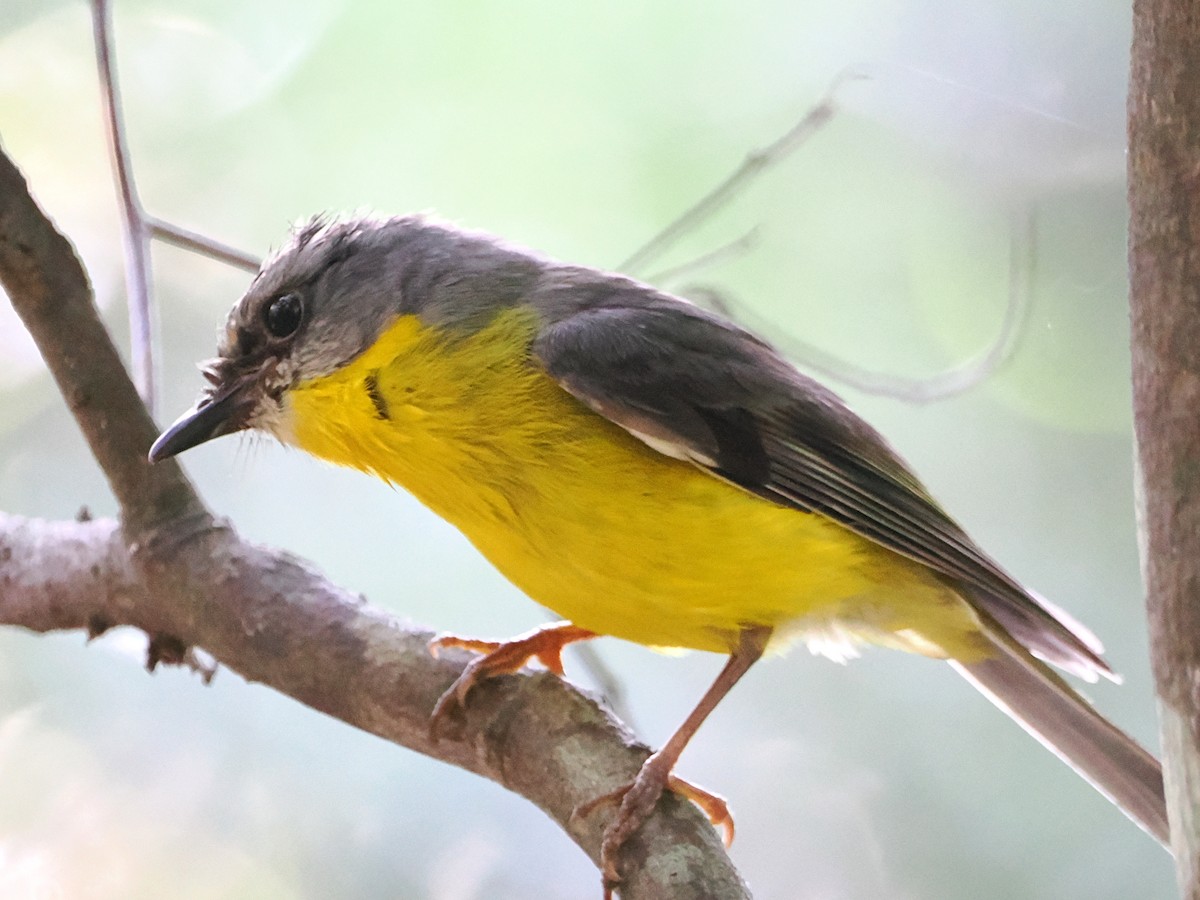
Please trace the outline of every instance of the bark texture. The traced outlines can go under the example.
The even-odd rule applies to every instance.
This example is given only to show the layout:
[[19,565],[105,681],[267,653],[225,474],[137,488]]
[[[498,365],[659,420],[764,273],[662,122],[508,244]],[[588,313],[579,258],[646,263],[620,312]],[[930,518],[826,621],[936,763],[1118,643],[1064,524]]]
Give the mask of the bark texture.
[[[119,624],[136,626],[151,635],[152,660],[184,659],[186,647],[201,646],[226,667],[330,715],[401,745],[489,777],[540,806],[596,861],[604,828],[615,809],[602,807],[582,822],[571,818],[574,807],[631,780],[649,751],[592,699],[552,675],[523,675],[496,679],[474,692],[460,731],[434,742],[429,737],[428,716],[438,696],[459,673],[468,657],[452,651],[435,660],[426,652],[430,633],[410,628],[330,583],[299,559],[242,541],[228,524],[213,519],[174,461],[150,467],[145,458],[156,431],[95,309],[86,275],[70,245],[37,207],[15,165],[0,151],[0,281],[32,335],[120,502],[121,521],[47,522],[0,515],[0,623],[40,631],[85,628],[94,633]],[[750,895],[700,811],[669,793],[624,853],[624,898],[744,898]]]
[[1140,479],[1140,534],[1154,667],[1162,727],[1166,789],[1178,875],[1184,896],[1200,900],[1200,7],[1191,0],[1135,0],[1129,107],[1129,143],[1130,261],[1134,411]]

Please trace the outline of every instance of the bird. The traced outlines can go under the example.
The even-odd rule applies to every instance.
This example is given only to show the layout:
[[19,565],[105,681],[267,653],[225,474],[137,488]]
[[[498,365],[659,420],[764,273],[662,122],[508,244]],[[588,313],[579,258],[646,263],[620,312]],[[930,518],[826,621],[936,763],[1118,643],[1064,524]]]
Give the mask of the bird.
[[621,850],[668,788],[693,800],[730,836],[733,824],[723,799],[675,775],[675,762],[711,711],[764,652],[798,642],[843,661],[864,645],[881,645],[944,660],[1161,843],[1170,841],[1158,759],[1096,711],[1054,668],[1087,681],[1115,677],[1091,631],[1007,574],[938,504],[887,440],[829,389],[807,376],[763,339],[719,315],[621,274],[563,262],[426,214],[315,216],[295,226],[230,312],[198,402],[155,440],[148,458],[161,461],[221,435],[256,429],[325,460],[369,473],[404,489],[459,530],[512,584],[563,620],[502,642],[443,636],[431,648],[462,647],[478,652],[430,714],[434,731],[466,705],[474,685],[538,660],[561,676],[563,647],[604,635],[655,647],[709,651],[729,657],[718,677],[667,742],[646,760],[633,782],[578,809],[579,816],[614,806],[599,852],[606,897],[620,885]]

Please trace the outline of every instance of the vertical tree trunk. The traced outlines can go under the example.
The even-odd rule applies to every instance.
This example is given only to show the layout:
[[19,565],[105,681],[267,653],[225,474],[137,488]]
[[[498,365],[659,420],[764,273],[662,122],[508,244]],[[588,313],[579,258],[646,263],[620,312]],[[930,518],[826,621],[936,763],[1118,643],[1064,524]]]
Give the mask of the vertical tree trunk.
[[1140,530],[1154,668],[1160,707],[1168,806],[1180,885],[1185,897],[1200,900],[1200,5],[1193,0],[1135,0],[1129,111],[1129,149],[1130,257],[1134,414],[1141,482]]

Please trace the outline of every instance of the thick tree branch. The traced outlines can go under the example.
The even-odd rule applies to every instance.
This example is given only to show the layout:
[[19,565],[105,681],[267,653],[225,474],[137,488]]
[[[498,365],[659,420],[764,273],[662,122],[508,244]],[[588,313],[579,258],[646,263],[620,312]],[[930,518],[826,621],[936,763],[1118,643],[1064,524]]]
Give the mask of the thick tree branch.
[[1162,724],[1165,779],[1174,855],[1183,896],[1200,900],[1200,249],[1200,15],[1195,4],[1182,0],[1135,0],[1129,112],[1129,149],[1130,253],[1134,414],[1140,475],[1142,555],[1155,674]]
[[151,467],[144,457],[156,431],[94,306],[87,278],[71,246],[36,206],[21,175],[7,156],[0,152],[0,280],[39,349],[122,508],[126,530],[134,537],[174,518],[208,515],[177,464]]
[[[595,859],[608,809],[582,822],[570,819],[573,808],[630,780],[649,752],[592,700],[558,678],[545,674],[505,678],[483,685],[473,698],[460,735],[434,743],[428,734],[429,710],[461,670],[466,655],[449,651],[435,661],[425,649],[433,633],[411,629],[325,580],[295,557],[243,543],[228,528],[208,528],[185,537],[171,536],[172,547],[152,547],[155,590],[148,590],[128,556],[118,525],[109,519],[83,523],[44,522],[0,514],[0,622],[39,631],[131,625],[153,634],[170,634],[199,645],[251,681],[266,684],[311,707],[394,742],[490,778],[537,804]],[[670,795],[627,854],[627,898],[745,897],[747,893],[722,851],[716,832],[689,803]]]
[[[437,697],[460,672],[465,658],[453,652],[436,661],[425,651],[430,634],[412,630],[326,581],[294,557],[245,543],[228,526],[214,521],[174,462],[149,467],[144,456],[156,432],[97,314],[82,267],[68,243],[37,208],[15,166],[0,152],[0,280],[36,342],[120,502],[123,522],[49,523],[0,517],[0,622],[41,630],[126,624],[204,648],[225,666],[357,727],[490,778],[538,804],[596,861],[603,828],[614,810],[602,809],[581,823],[570,818],[575,806],[631,780],[647,753],[623,728],[580,692],[555,677],[524,674],[484,685],[472,697],[460,734],[432,743],[427,718]],[[669,795],[624,852],[626,898],[737,898],[749,895],[718,843],[717,834],[692,805]]]

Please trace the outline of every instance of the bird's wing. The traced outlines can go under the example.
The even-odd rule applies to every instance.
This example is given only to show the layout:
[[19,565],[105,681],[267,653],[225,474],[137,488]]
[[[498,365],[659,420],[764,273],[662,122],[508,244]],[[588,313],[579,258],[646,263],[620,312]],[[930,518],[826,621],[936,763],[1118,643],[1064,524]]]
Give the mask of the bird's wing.
[[684,459],[765,499],[804,511],[820,513],[867,538],[926,565],[962,585],[967,595],[1032,651],[1083,676],[1111,673],[1093,636],[1065,616],[1042,605],[986,555],[938,505],[882,437],[829,390],[798,372],[766,343],[743,330],[685,302],[622,279],[613,279],[604,291],[593,285],[587,304],[546,320],[533,347],[534,355],[557,383],[583,403],[665,454]]

